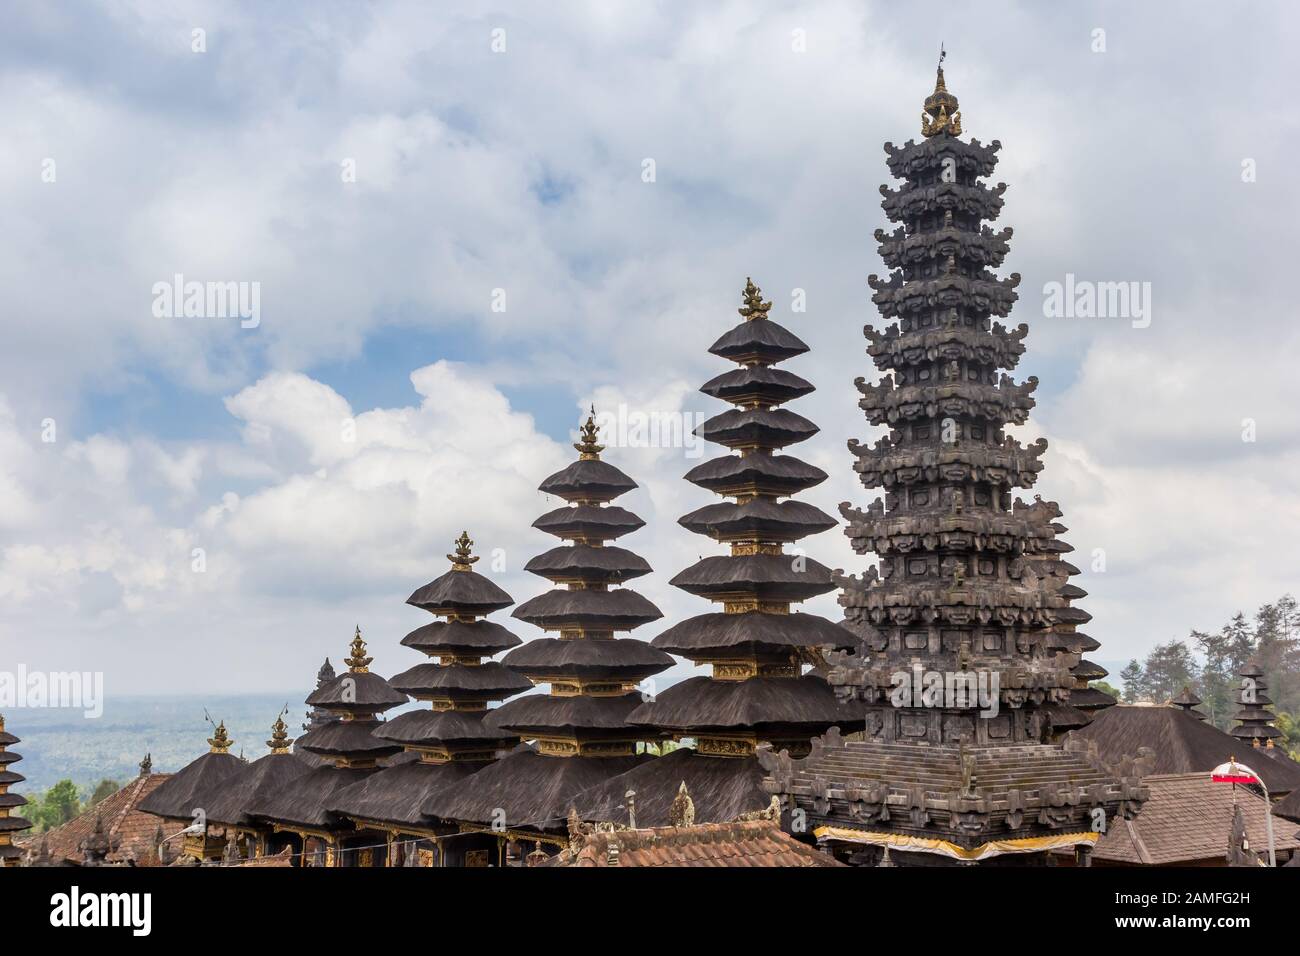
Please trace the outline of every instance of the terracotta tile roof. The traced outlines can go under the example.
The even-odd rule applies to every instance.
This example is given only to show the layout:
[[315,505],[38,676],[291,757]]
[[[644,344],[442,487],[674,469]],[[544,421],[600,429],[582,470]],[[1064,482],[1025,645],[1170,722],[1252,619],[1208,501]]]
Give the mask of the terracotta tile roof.
[[32,834],[25,844],[35,853],[44,838],[47,842],[51,856],[58,865],[68,861],[79,865],[84,857],[79,845],[94,831],[97,816],[102,817],[104,832],[111,839],[120,839],[120,844],[107,858],[108,863],[144,862],[152,853],[155,834],[161,822],[165,836],[169,837],[181,830],[185,824],[161,819],[138,809],[138,804],[172,776],[166,773],[152,773],[138,776],[116,792],[61,826],[39,834]]
[[[1150,796],[1133,820],[1114,821],[1093,852],[1094,861],[1148,865],[1175,865],[1207,860],[1226,861],[1233,818],[1234,799],[1242,807],[1251,846],[1257,853],[1266,854],[1268,845],[1265,819],[1266,803],[1262,795],[1246,787],[1213,783],[1205,772],[1183,774],[1152,775],[1143,778],[1143,784],[1149,786]],[[1300,835],[1295,824],[1273,815],[1276,851],[1300,849]]]
[[564,850],[550,861],[549,865],[588,867],[809,867],[842,865],[817,849],[802,843],[782,831],[775,819],[726,823],[712,823],[682,827],[660,827],[647,829],[600,831],[580,835],[580,846]]

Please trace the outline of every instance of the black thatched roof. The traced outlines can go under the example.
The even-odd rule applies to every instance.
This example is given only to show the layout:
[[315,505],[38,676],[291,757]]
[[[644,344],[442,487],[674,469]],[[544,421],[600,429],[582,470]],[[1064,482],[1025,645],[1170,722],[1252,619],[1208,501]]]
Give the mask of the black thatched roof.
[[0,746],[9,746],[21,742],[20,738],[7,731],[0,730]]
[[449,665],[427,662],[415,666],[391,678],[390,682],[401,691],[418,698],[433,697],[452,699],[496,700],[505,698],[532,688],[531,682],[498,662],[488,661],[477,665],[453,664]]
[[407,702],[407,697],[393,688],[388,681],[379,675],[368,671],[360,672],[349,670],[324,683],[309,695],[305,702],[309,705],[341,713],[376,713]]
[[743,322],[722,335],[709,349],[709,353],[741,363],[753,361],[763,364],[775,363],[798,355],[808,351],[808,346],[794,334],[773,320],[762,319]]
[[393,754],[403,748],[375,737],[373,731],[383,725],[379,721],[356,719],[330,722],[310,730],[296,741],[296,745],[303,750],[322,756],[367,758]]
[[484,765],[479,763],[453,761],[441,764],[415,761],[384,769],[336,791],[329,808],[338,814],[356,818],[408,825],[426,825],[430,823],[421,810],[426,801],[435,794],[469,777]]
[[535,529],[566,539],[581,538],[591,541],[606,541],[615,539],[641,528],[644,524],[643,520],[631,512],[616,506],[578,505],[558,508],[539,517],[532,525]]
[[322,766],[311,770],[289,782],[274,792],[252,801],[246,811],[249,816],[277,822],[315,828],[335,828],[347,822],[330,810],[338,792],[344,788],[380,771],[376,769]]
[[462,571],[453,569],[418,589],[408,598],[406,603],[438,615],[462,614],[468,616],[481,616],[509,606],[514,603],[509,594],[485,577],[472,570]]
[[310,770],[307,764],[290,753],[270,753],[240,768],[218,787],[206,810],[208,822],[242,827],[252,822],[245,811],[256,801],[268,796]]
[[838,522],[819,508],[804,502],[789,500],[780,501],[759,497],[740,504],[725,502],[708,505],[691,512],[679,519],[679,524],[688,530],[724,541],[736,539],[752,539],[756,534],[769,541],[792,541],[833,528]]
[[772,797],[761,788],[765,773],[755,757],[729,758],[704,756],[689,748],[680,748],[663,756],[649,760],[637,767],[578,795],[575,805],[582,819],[627,824],[626,793],[634,790],[637,827],[657,827],[671,824],[670,809],[683,780],[694,804],[696,823],[728,822],[747,812],[766,809]]
[[228,753],[207,752],[203,754],[170,777],[141,802],[138,809],[159,816],[189,821],[195,809],[202,809],[205,813],[229,778],[246,766],[240,759]]
[[600,677],[628,681],[637,681],[670,668],[674,662],[667,654],[638,640],[598,639],[569,640],[547,637],[534,640],[510,652],[503,662],[514,671],[537,679],[557,675],[580,677]]
[[512,613],[513,617],[546,629],[579,628],[606,630],[628,630],[661,618],[662,614],[656,606],[640,594],[625,588],[616,588],[608,590],[583,589],[579,590],[553,589],[519,605]]
[[483,722],[484,712],[442,711],[420,709],[403,713],[384,723],[375,731],[375,736],[381,739],[404,744],[453,747],[470,746],[490,746],[503,749],[517,742],[517,735],[487,727]]
[[742,614],[709,613],[685,620],[661,633],[651,641],[651,647],[694,660],[703,660],[749,653],[779,652],[799,647],[819,647],[829,645],[837,649],[852,649],[859,645],[858,637],[844,627],[819,616],[806,613],[772,614],[759,611],[751,611]]
[[677,733],[734,732],[753,729],[760,736],[816,736],[831,726],[838,726],[845,733],[862,729],[864,718],[837,700],[831,687],[822,678],[806,675],[798,678],[756,677],[740,681],[716,680],[702,676],[689,678],[663,691],[628,715],[628,724],[653,727]]
[[815,391],[814,386],[799,376],[784,370],[759,366],[747,366],[717,376],[701,387],[700,391],[713,397],[736,404],[749,404],[753,402],[768,405],[780,404]]
[[584,732],[597,737],[609,736],[612,732],[622,738],[636,734],[627,727],[627,718],[643,701],[642,695],[636,691],[623,695],[611,697],[531,695],[512,700],[488,712],[483,722],[488,726],[512,731],[524,736],[576,733],[581,737]]
[[780,448],[809,439],[819,431],[818,427],[807,418],[785,409],[746,408],[728,410],[710,418],[695,429],[695,434],[704,439],[729,447],[761,446],[767,448]]
[[808,557],[781,554],[751,554],[706,557],[673,577],[669,583],[693,594],[706,597],[740,594],[752,595],[759,600],[782,601],[799,601],[832,591],[835,587],[830,569]]
[[0,771],[0,784],[13,784],[21,782],[26,779],[24,776],[15,772],[6,770],[7,771]]
[[534,557],[525,564],[524,569],[547,579],[558,582],[577,580],[616,583],[648,574],[652,569],[645,559],[626,549],[614,546],[597,547],[586,544],[576,544],[569,546],[559,546]]
[[1116,764],[1125,756],[1136,756],[1141,746],[1154,750],[1155,762],[1150,772],[1158,774],[1206,773],[1233,757],[1248,764],[1262,778],[1274,797],[1300,789],[1300,767],[1293,762],[1273,760],[1248,748],[1244,749],[1241,741],[1175,706],[1145,706],[1117,705],[1095,713],[1090,724],[1073,732],[1072,736],[1096,743],[1099,756],[1108,763]]
[[1300,788],[1296,788],[1283,799],[1273,806],[1272,814],[1300,824]]
[[629,770],[648,758],[643,756],[616,758],[553,757],[526,750],[521,750],[484,768],[473,776],[432,796],[421,808],[426,815],[442,819],[491,825],[497,818],[498,808],[504,812],[504,825],[510,829],[565,830],[567,813],[577,795],[611,777]]
[[543,492],[556,495],[568,501],[603,502],[610,500],[638,487],[633,480],[612,464],[598,459],[579,459],[544,480],[538,488]]
[[400,644],[431,654],[439,653],[489,657],[522,643],[521,639],[500,624],[487,620],[465,621],[455,620],[451,621],[436,621],[413,630],[401,640]]
[[790,495],[814,486],[826,480],[827,474],[820,469],[787,455],[755,453],[742,457],[738,455],[726,455],[695,466],[683,477],[698,486],[719,494],[728,494],[751,489],[763,494]]

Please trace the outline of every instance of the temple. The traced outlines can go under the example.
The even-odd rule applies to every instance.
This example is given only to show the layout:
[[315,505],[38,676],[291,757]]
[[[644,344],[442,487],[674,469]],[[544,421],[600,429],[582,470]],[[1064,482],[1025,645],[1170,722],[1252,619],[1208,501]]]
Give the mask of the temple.
[[351,819],[358,829],[386,834],[388,865],[462,865],[468,860],[495,856],[496,838],[468,833],[427,813],[429,803],[439,794],[483,769],[519,743],[517,735],[485,724],[489,703],[503,700],[532,688],[532,682],[490,657],[521,644],[520,638],[485,616],[514,604],[510,595],[473,569],[472,540],[463,531],[450,555],[451,569],[415,592],[407,602],[442,619],[411,631],[400,643],[431,658],[389,679],[394,688],[429,706],[397,715],[375,731],[375,737],[402,745],[408,758],[341,790],[332,803],[334,811]]
[[331,809],[340,790],[381,771],[381,761],[402,751],[402,745],[377,737],[374,732],[380,725],[379,714],[407,702],[407,697],[381,676],[370,671],[371,658],[357,626],[346,661],[348,669],[307,696],[306,703],[338,715],[341,719],[322,723],[297,740],[297,747],[328,761],[249,801],[242,812],[265,823],[278,840],[269,847],[274,852],[288,845],[293,853],[302,855],[304,865],[370,865],[377,855],[376,846],[385,844],[384,834],[356,830],[348,818]]
[[13,845],[14,835],[30,829],[32,825],[28,820],[13,814],[14,810],[27,804],[27,800],[21,795],[7,792],[12,785],[22,782],[25,778],[10,767],[22,759],[20,754],[7,748],[20,742],[20,738],[6,731],[4,719],[0,714],[0,866],[19,866],[23,852]]
[[[1107,823],[1134,813],[1145,793],[1135,778],[1118,780],[1059,745],[1064,733],[1089,723],[1090,710],[1073,705],[1089,673],[1080,656],[1097,644],[1074,629],[1090,617],[1070,603],[1083,592],[1067,582],[1076,569],[1062,562],[1055,503],[1013,499],[1013,489],[1031,488],[1043,466],[1044,439],[1027,448],[1004,430],[1027,420],[1037,379],[1016,382],[1008,375],[1023,354],[1027,325],[1011,331],[990,318],[1010,313],[1019,276],[1000,279],[993,272],[1008,253],[1011,231],[988,228],[1001,210],[1005,185],[986,186],[1001,145],[962,140],[958,100],[947,89],[940,64],[934,91],[925,101],[921,142],[885,146],[888,166],[902,187],[881,187],[884,213],[898,228],[875,233],[890,278],[868,278],[881,316],[897,322],[881,332],[867,325],[868,353],[883,376],[877,385],[857,380],[867,421],[888,431],[870,446],[849,442],[863,486],[884,491],[865,511],[841,505],[855,552],[878,555],[880,569],[838,579],[847,625],[864,641],[857,653],[831,652],[828,679],[841,699],[865,710],[866,728],[861,742],[829,732],[804,760],[764,751],[772,789],[805,811],[818,839],[849,863],[876,864],[888,847],[897,866],[994,861],[1045,862],[1049,850],[1073,847],[1084,859]],[[1079,702],[1094,708],[1099,701],[1084,692]]]
[[627,815],[616,812],[623,794],[634,794],[637,822],[652,827],[668,825],[673,801],[683,786],[690,793],[700,823],[729,822],[769,804],[756,751],[761,744],[806,755],[810,739],[837,725],[846,731],[862,727],[859,714],[841,705],[824,679],[804,671],[820,661],[820,649],[855,647],[856,637],[838,625],[817,615],[790,611],[793,604],[835,590],[830,569],[800,552],[787,553],[784,546],[837,525],[831,516],[791,496],[825,481],[826,473],[778,450],[812,437],[819,430],[810,420],[780,406],[815,390],[805,379],[774,365],[809,351],[798,337],[768,316],[771,305],[748,279],[739,311],[742,321],[719,338],[708,351],[741,366],[707,381],[701,392],[737,406],[703,422],[697,434],[732,452],[695,467],[684,477],[695,485],[734,501],[706,505],[682,517],[679,524],[726,547],[729,553],[705,557],[670,580],[673,585],[718,604],[721,610],[692,617],[660,633],[650,645],[712,669],[708,675],[686,678],[630,713],[629,722],[692,743],[615,779],[586,796],[580,809],[593,818],[627,823]]
[[673,665],[672,658],[636,639],[615,637],[662,617],[654,603],[622,584],[651,572],[645,559],[611,542],[643,526],[641,518],[610,502],[637,487],[632,479],[602,458],[594,411],[581,430],[577,460],[544,480],[539,489],[568,503],[538,518],[533,526],[566,542],[531,559],[524,568],[556,586],[518,606],[512,615],[548,633],[509,652],[502,663],[537,685],[548,685],[548,693],[522,696],[490,712],[484,724],[532,742],[463,783],[434,795],[425,807],[432,815],[457,823],[463,830],[493,833],[498,841],[498,861],[567,846],[567,814],[578,794],[649,759],[640,745],[658,738],[657,732],[630,725],[627,717],[643,703],[639,683]]
[[233,742],[223,722],[216,724],[212,737],[208,738],[209,750],[169,777],[140,802],[139,810],[163,818],[167,823],[182,826],[183,841],[180,856],[188,862],[197,863],[219,858],[224,848],[224,839],[207,830],[207,809],[225,781],[240,771],[245,763],[229,752]]

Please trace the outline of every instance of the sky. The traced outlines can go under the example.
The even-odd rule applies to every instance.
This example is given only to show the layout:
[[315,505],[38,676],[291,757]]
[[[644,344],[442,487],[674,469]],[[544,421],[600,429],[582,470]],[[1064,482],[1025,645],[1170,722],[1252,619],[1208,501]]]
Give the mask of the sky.
[[[749,275],[811,352],[785,365],[819,389],[791,406],[822,429],[794,451],[832,476],[803,497],[835,515],[842,500],[864,507],[878,494],[857,484],[845,442],[878,438],[857,407],[856,377],[875,380],[861,327],[880,325],[866,277],[887,272],[876,251],[886,143],[916,139],[940,44],[968,137],[998,141],[1012,251],[1001,272],[1023,277],[1009,324],[1031,327],[1017,377],[1038,376],[1037,407],[1017,438],[1050,442],[1036,493],[1061,503],[1103,661],[1122,661],[1295,589],[1300,578],[1300,381],[1292,284],[1300,115],[1289,106],[1299,15],[1291,4],[1137,4],[715,3],[181,3],[6,4],[0,34],[0,602],[0,668],[102,672],[106,694],[306,693],[324,656],[338,663],[359,624],[382,674],[419,662],[398,640],[429,618],[403,601],[446,568],[452,538],[467,528],[495,579],[520,602],[548,587],[521,566],[555,542],[529,525],[555,505],[536,485],[567,463],[583,409],[675,417],[723,410],[695,389],[729,367],[706,350],[733,323]],[[613,443],[605,455],[641,485],[623,500],[647,525],[622,541],[656,570],[635,584],[673,622],[710,608],[666,582],[716,546],[679,528],[677,518],[712,498],[681,479],[701,449]],[[1150,284],[1150,320],[1051,316],[1044,289],[1065,279]],[[158,288],[177,277],[258,289],[257,320],[160,314]],[[871,564],[835,529],[803,543],[821,563],[858,574]],[[804,608],[839,618],[832,595]],[[542,632],[498,614],[525,640]]]

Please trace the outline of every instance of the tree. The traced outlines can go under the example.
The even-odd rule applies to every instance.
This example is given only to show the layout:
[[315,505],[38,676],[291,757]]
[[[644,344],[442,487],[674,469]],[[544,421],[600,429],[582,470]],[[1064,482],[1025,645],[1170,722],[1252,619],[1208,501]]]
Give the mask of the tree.
[[60,781],[45,791],[39,801],[35,816],[42,830],[47,830],[61,825],[72,819],[80,813],[80,806],[76,787],[71,780],[66,779]]
[[1187,644],[1180,640],[1172,640],[1165,644],[1159,644],[1149,653],[1143,666],[1143,684],[1147,697],[1157,703],[1163,702],[1178,694],[1184,686],[1191,686],[1197,683],[1198,667]]
[[1122,696],[1122,692],[1110,684],[1102,680],[1096,680],[1089,683],[1090,689],[1097,690],[1107,694],[1118,701]]
[[1129,662],[1122,670],[1119,676],[1123,685],[1122,700],[1126,703],[1135,703],[1145,697],[1145,684],[1143,666],[1135,659]]
[[114,780],[103,778],[95,788],[90,797],[87,806],[93,807],[107,797],[121,789],[121,784]]

